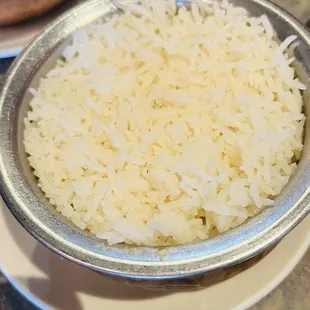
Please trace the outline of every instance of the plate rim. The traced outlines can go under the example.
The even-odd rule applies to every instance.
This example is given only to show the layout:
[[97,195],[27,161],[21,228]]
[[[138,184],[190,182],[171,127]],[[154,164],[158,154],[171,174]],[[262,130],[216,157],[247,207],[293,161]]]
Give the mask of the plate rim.
[[[295,254],[293,258],[290,259],[284,269],[272,280],[270,282],[263,290],[260,290],[247,298],[242,303],[232,310],[245,310],[249,308],[254,305],[265,297],[280,285],[287,277],[293,270],[300,261],[310,247],[310,233],[305,240],[304,240],[299,249]],[[26,287],[18,281],[12,276],[1,266],[0,267],[1,271],[9,283],[15,288],[17,292],[33,305],[40,309],[52,309],[50,305],[41,300],[36,296],[35,296],[28,291]],[[25,231],[23,232],[27,234],[39,244],[42,246],[45,246],[43,245]],[[83,266],[78,266],[81,268],[88,268]],[[49,248],[48,251],[52,252]],[[255,269],[255,266],[251,267]],[[272,250],[273,251],[277,250],[276,249]],[[269,253],[266,257],[268,257]],[[290,232],[293,233],[294,231]]]
[[15,57],[22,51],[23,47],[24,46],[17,46],[12,48],[6,49],[0,49],[0,60],[3,59],[14,57]]
[[[304,256],[310,247],[310,235],[309,233],[304,241],[301,245],[299,249],[295,254],[294,257],[289,260],[287,264],[277,276],[262,290],[253,295],[252,299],[248,299],[243,302],[239,307],[233,310],[243,310],[248,308],[254,305],[265,297],[280,285],[289,275],[294,269]],[[304,220],[305,221],[307,220],[307,216]],[[295,232],[293,230],[291,233]],[[277,249],[275,248],[273,251]],[[268,257],[269,253],[266,257]],[[283,240],[279,241],[282,242]]]

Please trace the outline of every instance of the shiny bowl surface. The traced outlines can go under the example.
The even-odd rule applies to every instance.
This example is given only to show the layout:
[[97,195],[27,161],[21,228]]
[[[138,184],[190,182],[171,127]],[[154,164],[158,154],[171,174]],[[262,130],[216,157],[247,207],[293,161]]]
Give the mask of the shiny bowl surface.
[[[308,118],[305,125],[304,148],[299,165],[295,173],[273,206],[265,209],[259,214],[240,226],[216,237],[192,244],[162,248],[141,247],[124,245],[110,246],[103,243],[90,233],[82,231],[61,215],[51,206],[38,186],[27,160],[23,144],[23,120],[29,108],[30,95],[26,92],[29,87],[36,87],[40,78],[52,68],[64,45],[74,31],[108,14],[114,14],[117,10],[109,0],[89,0],[66,13],[42,31],[26,48],[15,61],[3,82],[0,98],[0,188],[1,194],[11,211],[28,232],[52,250],[73,261],[98,271],[120,276],[137,279],[168,279],[185,277],[218,270],[237,264],[254,256],[273,245],[289,232],[293,228],[309,213],[310,156],[310,123]],[[297,35],[298,43],[292,52],[298,61],[295,67],[299,78],[309,88],[304,93],[304,113],[309,116],[310,103],[309,99],[310,55],[310,35],[302,24],[280,8],[264,0],[230,0],[234,5],[243,7],[255,16],[267,14],[281,41],[291,35]],[[179,6],[190,1],[178,1]]]

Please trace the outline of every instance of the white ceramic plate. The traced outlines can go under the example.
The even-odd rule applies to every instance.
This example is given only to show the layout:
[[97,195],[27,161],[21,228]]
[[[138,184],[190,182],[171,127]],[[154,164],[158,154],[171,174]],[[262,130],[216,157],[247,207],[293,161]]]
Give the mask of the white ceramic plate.
[[307,249],[310,243],[310,216],[305,220],[280,243],[274,250],[252,268],[224,282],[201,290],[172,293],[154,292],[127,286],[77,265],[61,258],[43,246],[30,236],[17,222],[10,213],[0,198],[0,247],[1,251],[0,260],[0,267],[11,283],[27,298],[42,309],[86,310],[102,309],[133,310],[186,310],[190,309],[197,310],[222,310],[245,309],[255,303],[267,294],[281,282],[295,266]]
[[66,10],[67,10],[77,3],[82,1],[80,0],[73,0],[67,1],[62,5],[41,17],[25,22],[16,25],[5,27],[0,27],[0,59],[12,57],[17,56],[24,46],[41,30],[52,20],[58,16]]

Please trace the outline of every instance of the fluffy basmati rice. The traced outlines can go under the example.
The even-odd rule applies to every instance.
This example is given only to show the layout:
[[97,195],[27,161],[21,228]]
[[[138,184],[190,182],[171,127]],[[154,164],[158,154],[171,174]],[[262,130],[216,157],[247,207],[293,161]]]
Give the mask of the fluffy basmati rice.
[[285,49],[297,38],[292,36],[279,45],[271,25],[266,17],[249,17],[245,10],[228,4],[193,2],[191,7],[177,9],[175,0],[144,0],[139,4],[121,5],[125,12],[77,31],[55,67],[41,81],[37,90],[30,90],[33,97],[30,110],[26,119],[24,140],[30,163],[44,193],[57,210],[79,227],[90,231],[111,244],[122,242],[149,245],[181,244],[208,238],[211,232],[223,232],[240,224],[263,208],[271,205],[288,181],[294,170],[302,149],[303,119],[301,90],[306,88],[296,77]]

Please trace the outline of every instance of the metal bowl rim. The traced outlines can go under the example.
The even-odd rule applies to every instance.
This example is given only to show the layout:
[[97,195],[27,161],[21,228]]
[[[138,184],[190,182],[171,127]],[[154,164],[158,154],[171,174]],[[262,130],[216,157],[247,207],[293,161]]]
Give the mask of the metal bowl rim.
[[[92,0],[82,4],[66,13],[44,29],[25,49],[17,58],[3,81],[3,87],[0,96],[0,102],[1,122],[0,127],[1,138],[4,142],[0,150],[0,193],[12,213],[25,229],[46,246],[55,252],[72,261],[95,270],[129,278],[148,279],[178,278],[213,271],[234,265],[252,257],[274,244],[298,224],[310,211],[309,205],[310,199],[308,181],[307,188],[299,197],[299,202],[291,207],[286,213],[280,216],[260,233],[245,242],[232,243],[230,247],[216,252],[200,259],[168,263],[163,261],[153,264],[146,262],[140,264],[136,262],[117,260],[107,262],[95,253],[91,253],[80,248],[66,240],[59,238],[55,232],[42,225],[38,219],[32,219],[26,207],[20,200],[21,196],[14,190],[15,186],[13,180],[15,171],[10,171],[5,163],[7,154],[12,150],[6,148],[10,141],[8,136],[2,136],[4,131],[8,135],[9,129],[4,127],[10,122],[7,118],[9,109],[4,103],[11,95],[9,91],[16,74],[21,66],[27,62],[31,67],[31,60],[28,56],[38,43],[52,31],[64,25],[66,20],[74,15],[78,16],[83,10],[100,5],[111,4],[110,1]],[[265,0],[250,0],[284,19],[305,41],[310,48],[310,35],[303,25],[288,13],[277,6]],[[24,224],[26,219],[32,223],[33,229]],[[210,241],[206,240],[201,242],[207,246]],[[218,240],[224,240],[223,236],[219,236]],[[310,168],[308,164],[306,169]]]

